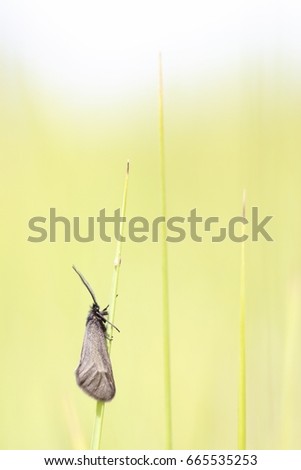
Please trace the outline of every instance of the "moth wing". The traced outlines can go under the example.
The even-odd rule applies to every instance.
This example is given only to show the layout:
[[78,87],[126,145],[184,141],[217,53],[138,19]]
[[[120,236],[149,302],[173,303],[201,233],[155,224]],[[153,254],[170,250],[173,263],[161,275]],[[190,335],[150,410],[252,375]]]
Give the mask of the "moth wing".
[[98,319],[90,319],[87,324],[82,348],[80,362],[75,372],[77,383],[81,389],[89,395],[97,400],[106,401],[112,400],[115,394],[115,384],[110,360],[107,349],[105,335]]

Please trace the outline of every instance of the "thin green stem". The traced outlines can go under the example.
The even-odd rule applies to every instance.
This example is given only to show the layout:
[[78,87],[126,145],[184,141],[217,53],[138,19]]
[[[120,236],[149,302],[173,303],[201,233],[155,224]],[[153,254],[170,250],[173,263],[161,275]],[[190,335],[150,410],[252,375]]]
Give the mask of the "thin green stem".
[[[116,245],[111,289],[111,299],[109,313],[109,321],[114,324],[118,284],[120,267],[121,263],[122,241],[124,234],[124,222],[120,221],[120,232],[121,236]],[[105,403],[101,401],[97,401],[96,408],[96,413],[94,427],[91,444],[91,449],[96,450],[100,449],[104,417]],[[126,205],[128,188],[129,170],[129,160],[127,163],[121,211],[121,221],[125,217],[126,211]],[[108,323],[107,332],[108,339],[112,337],[112,326]],[[108,340],[107,342],[108,352],[110,355],[112,341]]]
[[[124,229],[125,225],[122,220],[120,223],[120,235],[119,240],[117,240],[113,271],[111,293],[111,298],[109,312],[109,321],[114,324],[117,296],[119,277],[120,267],[121,263],[122,241],[121,241],[124,237]],[[125,219],[128,188],[129,170],[129,160],[127,163],[122,203],[121,212],[121,220]],[[108,325],[107,333],[108,337],[112,337],[112,326]],[[112,341],[108,340],[108,350],[110,354],[111,349]]]
[[100,449],[100,445],[102,432],[103,425],[104,407],[104,402],[100,401],[97,401],[96,406],[96,414],[94,423],[94,427],[92,436],[91,447],[92,450],[96,450]]
[[169,314],[168,274],[168,258],[166,236],[167,232],[166,225],[166,185],[165,162],[164,129],[163,96],[163,81],[162,58],[160,53],[159,58],[159,122],[160,144],[160,163],[161,185],[161,202],[162,216],[164,217],[164,221],[161,232],[162,238],[162,292],[163,314],[163,321],[164,375],[165,403],[166,438],[166,449],[172,449],[172,427],[171,404],[171,383],[170,360],[170,337]]
[[[245,329],[246,312],[245,303],[245,242],[242,242],[241,249],[241,274],[240,297],[240,307],[239,330],[239,383],[238,406],[238,449],[242,450],[246,449],[246,352]],[[246,204],[245,199],[245,191],[243,197],[243,217],[245,217],[245,208]],[[245,227],[243,224],[242,235],[245,235]]]

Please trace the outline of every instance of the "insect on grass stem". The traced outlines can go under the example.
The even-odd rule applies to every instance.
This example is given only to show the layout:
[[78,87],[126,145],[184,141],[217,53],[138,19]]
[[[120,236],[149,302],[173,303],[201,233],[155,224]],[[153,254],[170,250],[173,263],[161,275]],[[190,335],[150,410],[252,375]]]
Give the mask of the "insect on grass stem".
[[[116,305],[118,284],[119,280],[119,274],[121,262],[122,242],[124,231],[124,224],[121,220],[120,225],[120,232],[121,236],[117,242],[113,266],[113,270],[111,290],[111,296],[109,312],[109,319],[112,324],[114,324]],[[96,412],[91,444],[91,450],[97,450],[101,448],[101,442],[104,418],[104,412],[105,406],[103,401],[97,401],[96,408]],[[130,165],[128,160],[127,162],[123,193],[121,212],[121,219],[122,221],[126,214],[126,208],[128,188],[129,173]],[[112,327],[108,326],[107,331],[108,337],[112,337]],[[108,352],[110,356],[112,342],[108,340]]]

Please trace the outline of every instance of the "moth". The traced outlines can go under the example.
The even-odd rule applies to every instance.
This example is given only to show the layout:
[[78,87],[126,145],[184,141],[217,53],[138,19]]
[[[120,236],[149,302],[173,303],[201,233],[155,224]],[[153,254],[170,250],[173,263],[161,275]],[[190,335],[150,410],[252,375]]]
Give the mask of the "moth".
[[78,274],[83,283],[88,290],[93,300],[93,304],[88,314],[84,338],[81,353],[80,361],[75,373],[78,386],[86,393],[97,400],[104,401],[109,401],[113,399],[116,391],[111,362],[108,352],[106,340],[107,338],[107,329],[106,324],[109,324],[118,331],[120,330],[107,320],[108,310],[108,306],[101,310],[91,287],[82,274],[73,266],[74,271]]

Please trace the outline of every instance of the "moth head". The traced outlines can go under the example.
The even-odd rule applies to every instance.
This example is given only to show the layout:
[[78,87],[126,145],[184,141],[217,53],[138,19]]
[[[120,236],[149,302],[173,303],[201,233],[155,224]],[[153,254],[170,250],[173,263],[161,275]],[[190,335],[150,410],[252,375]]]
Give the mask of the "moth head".
[[100,309],[99,305],[94,303],[92,307],[93,312],[96,313],[100,313]]

